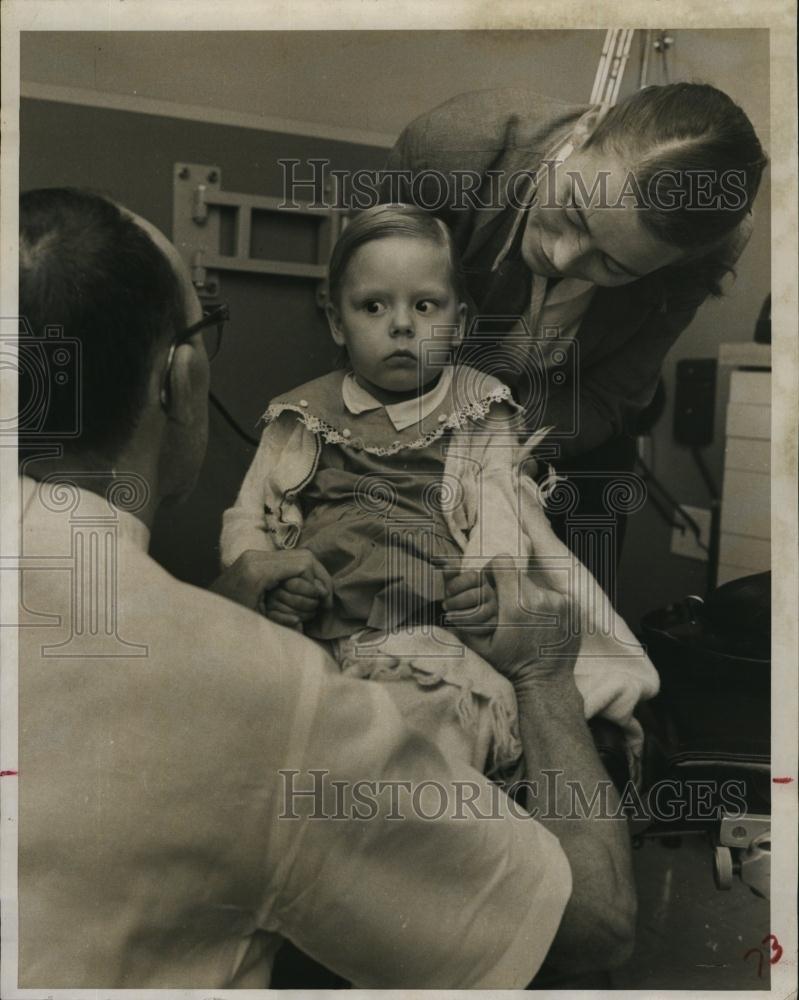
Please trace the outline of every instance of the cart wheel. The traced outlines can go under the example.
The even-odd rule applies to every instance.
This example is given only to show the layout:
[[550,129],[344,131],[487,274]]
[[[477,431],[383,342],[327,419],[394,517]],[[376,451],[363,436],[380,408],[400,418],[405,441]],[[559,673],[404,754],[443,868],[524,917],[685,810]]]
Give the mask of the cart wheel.
[[731,851],[725,847],[719,846],[715,848],[714,857],[714,878],[716,885],[719,890],[730,890],[733,883],[733,864]]

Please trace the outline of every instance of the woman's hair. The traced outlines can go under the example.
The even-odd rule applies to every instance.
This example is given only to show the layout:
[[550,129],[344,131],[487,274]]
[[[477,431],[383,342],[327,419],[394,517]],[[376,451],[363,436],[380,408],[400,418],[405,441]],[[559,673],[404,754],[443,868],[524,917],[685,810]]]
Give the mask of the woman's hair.
[[339,236],[332,252],[328,272],[328,293],[331,302],[338,303],[342,285],[349,265],[355,252],[362,246],[372,241],[399,236],[427,240],[447,250],[450,264],[450,281],[459,301],[466,301],[467,293],[459,256],[450,230],[442,221],[421,208],[405,204],[376,205],[355,215]]
[[679,83],[643,88],[610,110],[585,142],[585,148],[616,152],[628,166],[647,207],[642,213],[642,224],[657,238],[682,249],[696,262],[690,267],[695,281],[702,281],[711,293],[720,294],[719,281],[732,267],[721,258],[714,259],[713,244],[720,244],[751,210],[768,159],[746,114],[726,95],[712,86],[695,83]]

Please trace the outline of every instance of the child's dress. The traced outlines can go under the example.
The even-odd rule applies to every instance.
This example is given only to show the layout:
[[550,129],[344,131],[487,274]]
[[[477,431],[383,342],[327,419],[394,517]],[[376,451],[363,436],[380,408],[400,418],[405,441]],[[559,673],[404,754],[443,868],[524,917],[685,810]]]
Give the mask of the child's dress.
[[305,626],[305,634],[318,639],[342,639],[365,627],[392,632],[406,623],[435,623],[437,605],[443,598],[443,571],[434,565],[434,559],[446,559],[458,566],[460,551],[444,519],[440,490],[445,462],[443,436],[426,447],[386,456],[323,442],[315,476],[300,498],[304,524],[298,545],[310,550],[327,569],[333,580],[333,603]]
[[246,549],[308,548],[333,577],[333,598],[304,629],[307,635],[327,643],[342,670],[361,677],[394,681],[389,688],[409,721],[434,737],[443,751],[464,758],[481,770],[507,769],[520,755],[514,694],[511,684],[439,623],[446,572],[481,568],[496,554],[541,558],[562,587],[565,573],[574,599],[579,602],[584,639],[575,672],[589,716],[601,712],[626,728],[633,756],[640,747],[640,730],[631,713],[637,702],[657,691],[657,674],[625,625],[610,609],[613,629],[596,629],[599,614],[607,618],[609,604],[594,580],[555,537],[542,508],[541,492],[528,474],[535,467],[529,455],[543,433],[520,445],[522,419],[508,388],[492,376],[463,365],[444,369],[434,389],[418,398],[384,407],[342,370],[321,377],[273,400],[266,412],[263,437],[234,506],[224,514],[221,548],[223,565],[229,565]]

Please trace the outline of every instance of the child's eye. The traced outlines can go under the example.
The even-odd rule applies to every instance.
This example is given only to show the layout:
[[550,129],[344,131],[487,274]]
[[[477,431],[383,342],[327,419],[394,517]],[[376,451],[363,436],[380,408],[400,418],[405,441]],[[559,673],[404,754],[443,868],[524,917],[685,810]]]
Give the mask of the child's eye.
[[371,315],[381,315],[384,313],[385,309],[384,305],[380,301],[374,300],[370,300],[364,303],[364,308],[367,313]]
[[416,310],[423,314],[429,312],[436,308],[438,304],[435,300],[429,299],[421,300],[416,304]]

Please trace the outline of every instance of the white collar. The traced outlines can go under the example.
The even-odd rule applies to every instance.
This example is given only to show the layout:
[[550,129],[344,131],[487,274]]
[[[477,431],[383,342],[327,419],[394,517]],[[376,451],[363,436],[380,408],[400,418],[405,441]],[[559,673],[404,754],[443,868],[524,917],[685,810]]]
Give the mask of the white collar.
[[[145,552],[149,549],[150,531],[146,524],[132,513],[114,504],[112,500],[79,486],[82,477],[84,481],[93,479],[92,473],[65,473],[63,478],[54,476],[49,480],[39,481],[24,475],[20,477],[21,495],[21,511],[24,518],[52,518],[52,514],[65,514],[77,524],[83,522],[89,523],[104,522],[117,525],[117,537],[128,540],[137,548]],[[121,477],[118,500],[132,499],[134,503],[145,495],[135,496],[136,490],[129,493],[126,479]]]
[[355,415],[375,409],[383,408],[397,431],[403,430],[422,421],[439,406],[448,393],[452,380],[453,372],[451,367],[445,367],[435,387],[424,395],[397,403],[385,405],[376,399],[367,390],[360,386],[351,372],[346,375],[342,384],[342,396],[344,404],[348,411]]

